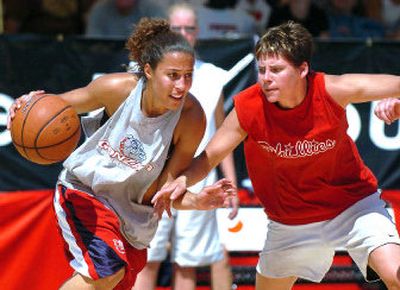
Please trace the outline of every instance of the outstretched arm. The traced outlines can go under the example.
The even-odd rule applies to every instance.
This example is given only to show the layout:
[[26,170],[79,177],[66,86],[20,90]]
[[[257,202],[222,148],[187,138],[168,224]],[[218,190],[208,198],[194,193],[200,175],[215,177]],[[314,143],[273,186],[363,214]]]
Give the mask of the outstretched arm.
[[325,75],[325,84],[327,92],[343,107],[345,107],[350,103],[358,103],[384,99],[387,98],[395,98],[400,96],[400,76],[385,74],[345,74],[341,75]]
[[[237,187],[237,182],[236,169],[235,165],[233,152],[230,152],[221,162],[219,165],[219,168],[223,176],[232,182],[235,187]],[[224,103],[224,97],[222,93],[221,95],[215,111],[215,121],[217,130],[221,126],[225,118]],[[228,216],[231,220],[237,216],[239,208],[239,199],[237,195],[235,195],[230,199],[229,206],[231,209]]]
[[384,121],[385,123],[389,125],[396,120],[400,119],[400,99],[396,98],[388,98],[379,102],[374,111],[375,115],[380,119]]
[[189,167],[181,173],[178,178],[164,185],[161,190],[156,193],[152,200],[156,207],[158,202],[167,196],[172,200],[176,200],[173,205],[179,209],[189,209],[193,206],[196,210],[196,206],[192,204],[193,198],[193,194],[186,191],[187,187],[196,183],[206,177],[209,172],[215,167],[230,153],[244,140],[247,134],[240,126],[235,109],[233,109],[227,117],[212,139],[211,139],[206,148],[199,156],[193,159]]

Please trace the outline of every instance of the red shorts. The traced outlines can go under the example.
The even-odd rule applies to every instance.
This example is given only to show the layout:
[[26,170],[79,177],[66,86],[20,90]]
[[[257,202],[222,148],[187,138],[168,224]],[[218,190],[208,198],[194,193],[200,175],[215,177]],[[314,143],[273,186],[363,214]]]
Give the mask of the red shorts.
[[59,184],[55,193],[54,202],[54,208],[58,223],[59,228],[64,241],[66,254],[72,268],[77,272],[84,276],[95,280],[112,275],[119,271],[123,267],[125,267],[125,275],[123,279],[114,289],[131,289],[135,282],[137,274],[142,270],[146,263],[147,257],[147,249],[139,250],[131,246],[122,235],[120,231],[120,223],[116,214],[107,207],[100,201],[87,193],[72,189],[67,188]]

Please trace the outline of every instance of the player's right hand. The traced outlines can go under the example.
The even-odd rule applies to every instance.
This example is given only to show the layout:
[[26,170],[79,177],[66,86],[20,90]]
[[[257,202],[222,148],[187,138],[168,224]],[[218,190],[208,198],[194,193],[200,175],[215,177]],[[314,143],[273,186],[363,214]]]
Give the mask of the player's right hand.
[[161,219],[161,213],[165,210],[170,218],[172,216],[171,211],[171,205],[172,201],[176,199],[185,193],[187,189],[186,180],[185,176],[181,176],[174,180],[163,185],[161,189],[153,196],[151,202],[154,206],[155,212]]
[[400,118],[400,99],[394,98],[386,98],[388,99],[381,100],[377,105],[375,108],[374,112],[377,117],[382,120],[387,124],[389,125],[395,121],[396,120]]
[[7,129],[10,130],[12,121],[15,116],[15,112],[19,109],[20,109],[21,105],[29,99],[34,96],[43,94],[46,92],[43,90],[38,90],[34,91],[29,92],[31,93],[25,94],[17,98],[10,107],[8,112],[7,121]]

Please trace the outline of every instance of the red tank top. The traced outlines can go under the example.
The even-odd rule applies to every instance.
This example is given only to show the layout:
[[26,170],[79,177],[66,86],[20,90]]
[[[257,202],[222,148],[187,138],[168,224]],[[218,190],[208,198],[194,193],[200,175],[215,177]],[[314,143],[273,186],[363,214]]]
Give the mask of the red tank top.
[[235,98],[235,107],[241,127],[246,131],[248,135],[244,143],[244,151],[248,173],[255,192],[264,207],[269,218],[275,221],[290,225],[303,224],[331,219],[359,200],[377,191],[377,182],[375,176],[365,165],[360,157],[355,144],[347,134],[348,125],[345,110],[336,103],[326,91],[323,73],[311,73],[308,78],[308,91],[306,97],[298,107],[288,110],[283,110],[266,100],[259,84],[254,85],[238,94]]

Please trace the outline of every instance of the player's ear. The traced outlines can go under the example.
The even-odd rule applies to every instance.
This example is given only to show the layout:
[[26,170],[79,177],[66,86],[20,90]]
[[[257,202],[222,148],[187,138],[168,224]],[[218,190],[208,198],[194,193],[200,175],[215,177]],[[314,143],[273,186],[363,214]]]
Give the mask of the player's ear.
[[153,71],[149,63],[146,63],[144,66],[143,71],[146,78],[147,79],[151,79],[153,72]]
[[300,74],[301,78],[305,78],[308,75],[309,71],[309,66],[308,62],[304,61],[299,67]]

